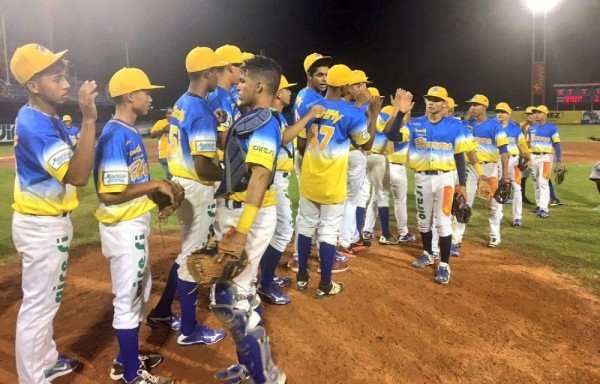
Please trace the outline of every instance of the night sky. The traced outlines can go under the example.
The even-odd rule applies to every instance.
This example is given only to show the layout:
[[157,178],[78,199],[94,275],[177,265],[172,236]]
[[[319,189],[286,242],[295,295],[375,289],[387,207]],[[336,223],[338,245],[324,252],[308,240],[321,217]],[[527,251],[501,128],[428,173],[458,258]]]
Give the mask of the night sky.
[[[79,79],[94,79],[105,85],[113,73],[125,65],[124,42],[128,41],[131,66],[142,68],[154,83],[166,85],[168,89],[154,93],[154,107],[160,108],[173,103],[186,88],[185,56],[194,46],[209,46],[214,49],[227,43],[239,46],[242,50],[257,53],[262,49],[281,64],[288,80],[300,83],[296,91],[306,84],[301,62],[308,53],[317,52],[333,56],[334,62],[365,70],[376,87],[386,95],[401,86],[420,96],[432,85],[444,85],[461,106],[475,93],[487,94],[492,104],[505,100],[514,106],[527,104],[529,99],[532,23],[532,14],[523,0],[316,1],[308,0],[162,0],[101,0],[0,0],[0,12],[6,16],[9,48],[35,41],[51,47],[50,29],[54,30],[53,47],[55,51],[70,48],[67,58],[74,64]],[[552,83],[600,82],[600,0],[562,0],[558,7],[548,14],[547,75],[547,104],[553,104]],[[419,96],[417,110],[423,107]]]

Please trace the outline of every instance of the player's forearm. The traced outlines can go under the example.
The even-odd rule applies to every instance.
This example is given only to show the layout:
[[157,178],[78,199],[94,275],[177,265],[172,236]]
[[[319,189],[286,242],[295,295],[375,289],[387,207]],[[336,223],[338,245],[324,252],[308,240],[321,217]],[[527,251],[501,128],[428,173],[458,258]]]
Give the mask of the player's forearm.
[[150,136],[152,138],[158,138],[162,136],[163,132],[162,130],[154,130],[156,131],[151,131]]
[[84,118],[82,124],[78,142],[71,159],[70,158],[68,169],[63,179],[63,184],[70,184],[76,186],[86,186],[92,169],[95,154],[94,150],[95,140],[95,119],[88,119]]
[[251,176],[248,185],[246,193],[246,203],[253,205],[257,207],[261,207],[265,192],[268,188],[268,186],[271,176],[271,171],[262,166],[258,165],[251,165]]
[[306,126],[313,116],[307,114],[292,125],[285,129],[282,135],[282,145],[285,146],[294,140],[303,129],[306,129]]
[[561,162],[562,154],[561,147],[560,143],[554,143],[555,155],[556,162],[559,163]]
[[155,180],[150,181],[136,184],[131,184],[126,187],[126,189],[121,192],[115,193],[98,193],[99,200],[106,205],[111,205],[120,204],[129,201],[147,194],[153,193],[154,189],[158,188],[159,181]]
[[223,150],[225,149],[225,147],[228,131],[220,131],[218,132],[217,147],[218,149]]
[[500,154],[501,158],[502,170],[502,178],[504,179],[508,178],[508,159],[509,157],[508,152],[505,152]]
[[305,151],[306,147],[306,139],[304,138],[298,138],[297,143],[297,149],[301,156],[304,156]]
[[213,162],[210,158],[200,155],[194,155],[194,166],[196,173],[201,179],[211,181],[220,181],[222,178],[222,168],[218,165]]

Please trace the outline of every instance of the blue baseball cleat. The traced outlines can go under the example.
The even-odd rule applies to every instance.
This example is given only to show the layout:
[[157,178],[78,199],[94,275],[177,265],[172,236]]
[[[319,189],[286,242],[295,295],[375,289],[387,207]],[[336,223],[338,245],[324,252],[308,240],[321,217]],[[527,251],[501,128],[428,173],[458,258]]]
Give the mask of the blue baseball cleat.
[[260,285],[257,287],[257,291],[260,296],[265,299],[268,303],[276,305],[285,305],[291,303],[291,298],[283,293],[281,291],[277,285],[274,284],[269,286],[264,286]]
[[549,216],[549,212],[545,210],[541,209],[540,209],[537,214],[537,217],[540,218],[548,218]]
[[450,252],[450,256],[458,257],[459,255],[459,250],[457,245],[453,243],[451,245]]
[[412,242],[416,241],[416,236],[412,234],[408,233],[399,238],[398,241],[399,243]]
[[518,228],[522,226],[522,223],[520,219],[514,219],[512,226],[516,228]]
[[191,334],[187,336],[180,333],[177,339],[177,343],[181,345],[196,345],[194,344],[210,345],[214,344],[220,341],[225,338],[226,332],[222,330],[213,330],[201,324],[197,324],[195,330]]
[[275,276],[273,280],[274,284],[281,288],[288,286],[291,284],[291,278],[285,277],[279,277]]
[[413,267],[417,268],[421,268],[430,265],[434,264],[434,260],[432,256],[427,253],[429,252],[425,251],[424,251],[422,255],[414,262],[412,264]]
[[450,269],[449,265],[445,264],[447,265],[439,265],[438,268],[437,273],[434,279],[435,282],[439,284],[448,284],[450,279]]
[[44,371],[45,378],[49,381],[51,381],[57,378],[68,374],[74,371],[80,364],[79,360],[75,359],[68,359],[61,355],[59,355],[55,364],[53,367],[45,370]]
[[374,234],[371,232],[367,231],[363,231],[362,236],[363,239],[370,240],[374,238]]
[[250,381],[250,375],[246,368],[242,365],[236,363],[232,365],[227,368],[216,372],[213,377],[218,380],[225,382],[228,384],[237,384]]

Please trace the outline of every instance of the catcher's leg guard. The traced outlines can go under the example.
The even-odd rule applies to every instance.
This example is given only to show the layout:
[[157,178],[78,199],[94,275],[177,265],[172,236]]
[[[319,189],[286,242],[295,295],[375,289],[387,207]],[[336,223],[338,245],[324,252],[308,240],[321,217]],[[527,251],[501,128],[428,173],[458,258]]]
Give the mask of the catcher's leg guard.
[[[251,300],[246,297],[240,297],[235,286],[226,283],[216,285],[215,305],[211,307],[215,314],[227,327],[230,331],[234,340],[239,363],[247,369],[251,377],[251,383],[285,383],[285,374],[276,367],[272,361],[269,341],[265,330],[260,321],[260,317],[250,304]],[[244,308],[237,308],[238,301],[243,302]]]

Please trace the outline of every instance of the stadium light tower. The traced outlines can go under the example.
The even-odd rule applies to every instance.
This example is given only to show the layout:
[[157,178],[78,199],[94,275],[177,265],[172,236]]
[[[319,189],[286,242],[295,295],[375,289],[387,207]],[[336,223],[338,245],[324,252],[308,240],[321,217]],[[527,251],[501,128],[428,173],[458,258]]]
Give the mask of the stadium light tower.
[[[532,11],[533,18],[532,21],[532,55],[531,78],[531,85],[530,92],[531,98],[530,103],[534,106],[535,96],[541,94],[542,104],[545,104],[546,67],[546,38],[547,14],[549,11],[557,6],[560,0],[525,0],[527,5]],[[541,54],[536,56],[536,16],[538,13],[543,15],[543,37]]]

